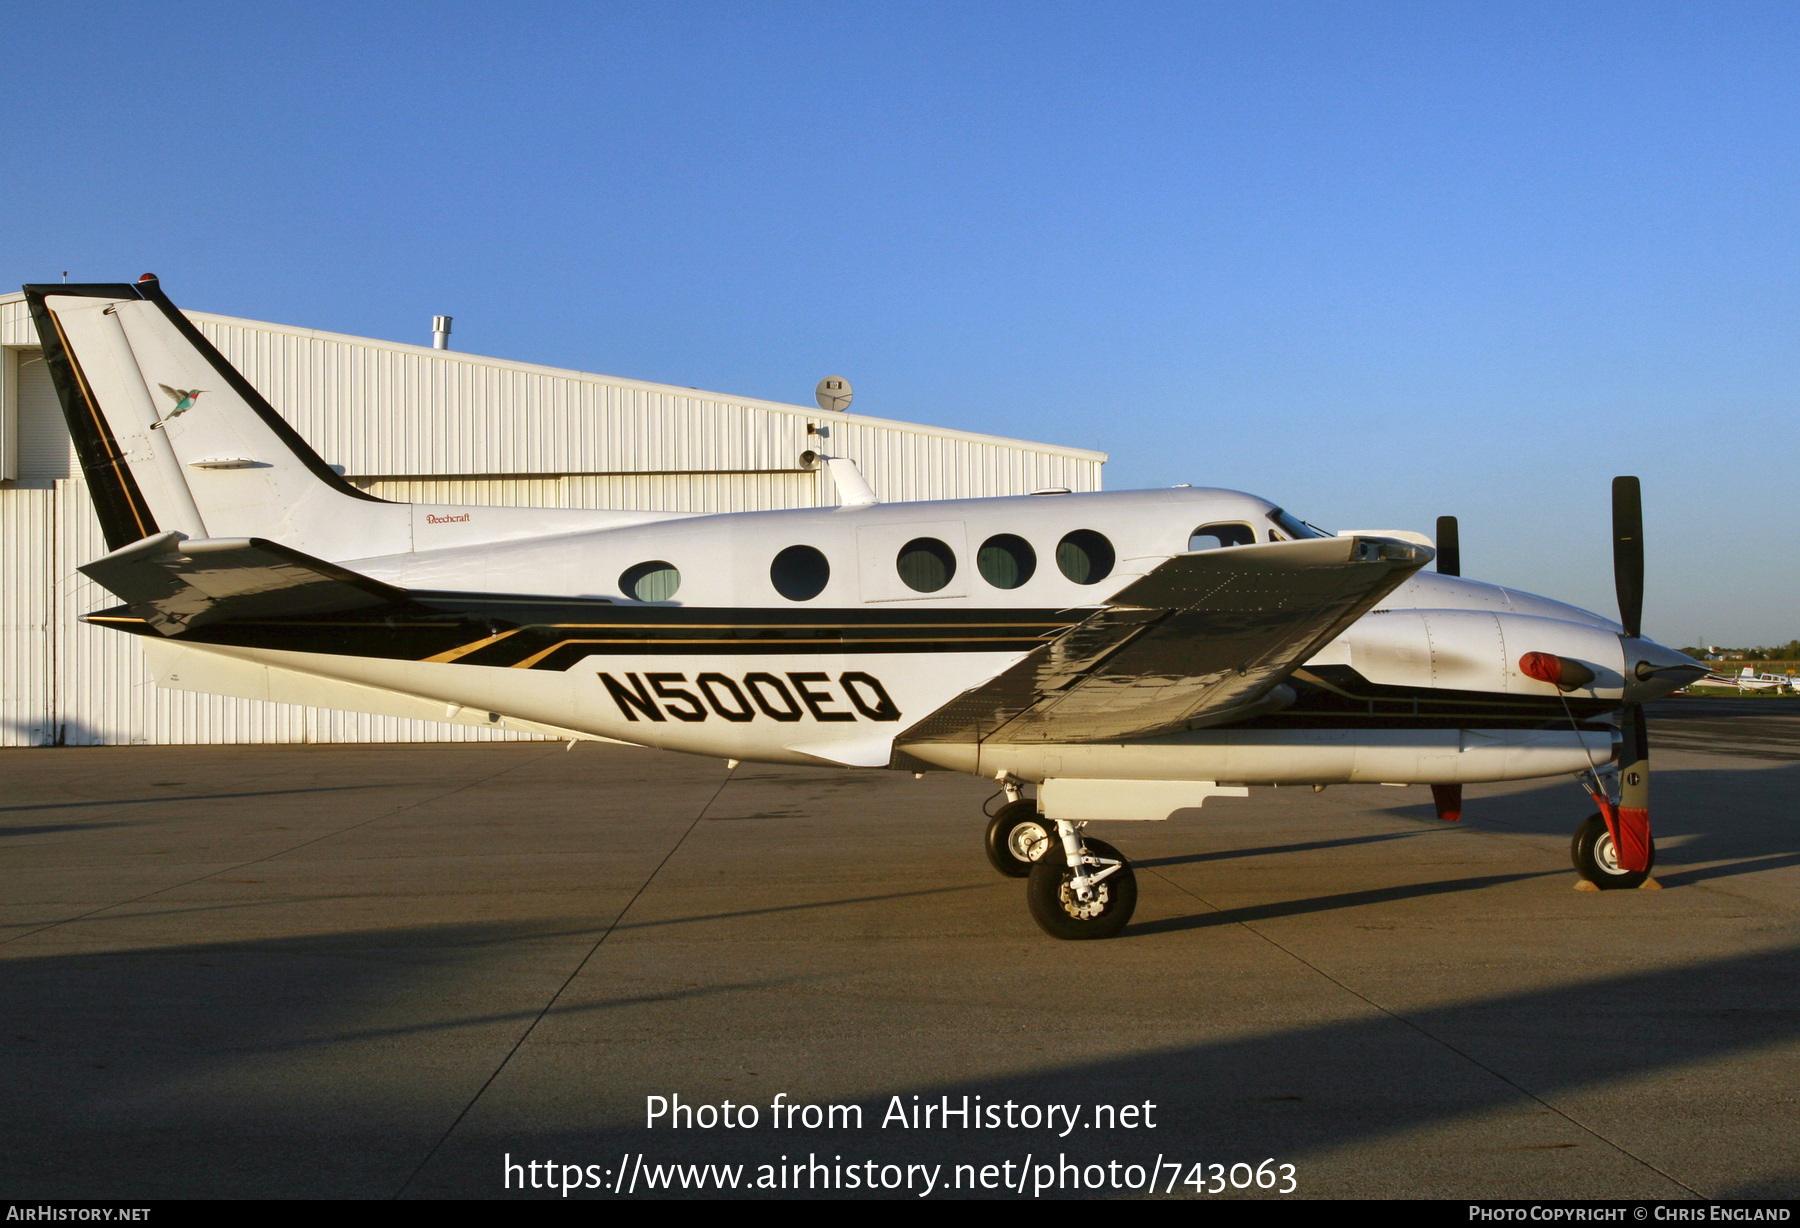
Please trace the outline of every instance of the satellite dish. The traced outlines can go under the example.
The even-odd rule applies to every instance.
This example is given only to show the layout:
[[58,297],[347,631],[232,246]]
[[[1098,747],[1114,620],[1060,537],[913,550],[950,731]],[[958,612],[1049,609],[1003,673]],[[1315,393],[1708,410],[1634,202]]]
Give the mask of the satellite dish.
[[853,396],[853,391],[849,382],[841,377],[835,376],[827,376],[818,383],[815,393],[816,401],[823,410],[838,412],[846,411],[850,404]]

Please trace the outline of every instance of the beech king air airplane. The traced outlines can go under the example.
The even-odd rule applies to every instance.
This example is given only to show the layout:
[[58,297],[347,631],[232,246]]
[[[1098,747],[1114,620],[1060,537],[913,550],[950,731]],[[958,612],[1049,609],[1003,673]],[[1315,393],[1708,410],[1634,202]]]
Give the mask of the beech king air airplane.
[[1434,551],[1415,535],[1322,533],[1269,501],[1235,491],[1197,488],[879,504],[849,460],[825,457],[846,503],[833,508],[707,515],[387,503],[344,483],[146,277],[137,283],[24,287],[111,552],[80,568],[124,602],[87,620],[140,636],[163,686],[441,720],[468,711],[509,727],[743,760],[974,774],[1001,782],[1008,800],[988,824],[988,855],[999,872],[1025,879],[1032,916],[1057,938],[1108,937],[1124,927],[1136,903],[1128,861],[1082,829],[1089,820],[1160,819],[1257,784],[1428,783],[1442,819],[1459,818],[1463,783],[1576,775],[1599,805],[1572,842],[1577,871],[1601,888],[1640,885],[1653,864],[1643,703],[1706,673],[1705,667],[1640,635],[1643,560],[1637,479],[1614,482],[1615,565],[1623,625],[1553,600],[1424,570]]

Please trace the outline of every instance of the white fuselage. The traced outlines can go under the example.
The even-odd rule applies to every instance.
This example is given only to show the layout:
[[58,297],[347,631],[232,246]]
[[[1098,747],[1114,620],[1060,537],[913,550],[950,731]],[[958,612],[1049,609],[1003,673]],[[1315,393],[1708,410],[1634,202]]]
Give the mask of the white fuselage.
[[[1570,721],[1492,722],[1472,709],[1466,721],[1353,720],[1198,729],[1119,743],[1015,747],[993,742],[917,742],[907,730],[952,699],[1015,664],[1040,640],[1188,547],[1192,534],[1209,525],[1258,543],[1287,537],[1268,501],[1230,490],[1182,489],[1021,497],[678,517],[612,528],[507,540],[504,516],[476,507],[423,527],[413,552],[338,562],[402,589],[608,600],[658,619],[682,610],[692,630],[642,643],[609,628],[558,624],[532,653],[498,664],[473,664],[478,651],[457,649],[416,660],[210,644],[203,651],[273,667],[266,697],[277,699],[284,670],[397,692],[458,710],[488,711],[533,726],[730,759],[946,768],[1040,780],[1055,776],[1280,783],[1493,781],[1573,772],[1612,758],[1611,733]],[[1480,582],[1419,572],[1305,664],[1300,680],[1347,669],[1386,696],[1451,692],[1548,702],[1558,690],[1519,671],[1521,654],[1544,651],[1587,663],[1596,677],[1570,700],[1620,702],[1626,665],[1618,624],[1566,604]],[[774,558],[792,546],[812,547],[830,568],[816,594],[797,601],[779,593],[770,573]],[[915,592],[898,572],[897,555],[920,537],[947,546],[955,571],[936,592]],[[1036,570],[1018,587],[997,587],[978,564],[983,544],[1003,534],[1029,543]],[[1082,584],[1059,559],[1059,544],[1077,530],[1105,537],[1115,558],[1102,579]],[[664,601],[638,602],[626,588],[643,564],[666,564],[680,579]],[[851,643],[802,644],[809,621],[861,619]],[[767,629],[750,642],[720,640],[753,612]]]

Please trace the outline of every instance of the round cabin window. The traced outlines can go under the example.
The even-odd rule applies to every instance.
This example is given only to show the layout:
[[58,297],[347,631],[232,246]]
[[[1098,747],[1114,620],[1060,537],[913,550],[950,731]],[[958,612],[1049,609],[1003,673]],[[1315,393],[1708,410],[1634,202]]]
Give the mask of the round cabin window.
[[922,593],[936,592],[948,585],[956,570],[956,559],[949,546],[935,538],[918,538],[907,543],[899,552],[896,564],[899,576],[909,588]]
[[671,600],[680,587],[680,572],[671,564],[664,561],[651,561],[638,564],[626,570],[620,578],[620,590],[634,600],[642,602],[661,602]]
[[1056,558],[1059,569],[1069,580],[1079,584],[1093,584],[1105,579],[1112,571],[1115,561],[1114,551],[1109,539],[1096,531],[1081,529],[1067,534],[1058,544]]
[[977,559],[978,571],[989,584],[1001,589],[1016,589],[1029,581],[1035,571],[1036,561],[1035,551],[1026,539],[1010,534],[1001,534],[990,538],[979,548]]
[[797,545],[786,548],[775,557],[770,570],[771,582],[779,594],[792,601],[804,601],[812,599],[822,592],[830,578],[830,566],[824,554],[812,546]]

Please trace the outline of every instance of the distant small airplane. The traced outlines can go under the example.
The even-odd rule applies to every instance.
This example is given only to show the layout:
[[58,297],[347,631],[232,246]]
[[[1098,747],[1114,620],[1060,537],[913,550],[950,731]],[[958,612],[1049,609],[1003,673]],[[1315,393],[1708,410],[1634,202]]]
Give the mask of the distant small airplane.
[[1688,685],[1711,687],[1729,687],[1741,690],[1794,691],[1798,680],[1793,676],[1759,673],[1752,667],[1747,666],[1737,675],[1710,673],[1704,678]]
[[[389,503],[350,486],[319,457],[147,276],[135,283],[24,287],[110,552],[80,569],[126,602],[86,620],[138,635],[162,685],[353,710],[454,719],[467,710],[505,727],[742,760],[974,774],[997,782],[1007,801],[988,821],[987,856],[1000,873],[1025,879],[1031,915],[1056,938],[1108,938],[1128,922],[1138,895],[1130,863],[1111,845],[1083,834],[1090,820],[1160,820],[1256,785],[1429,784],[1440,819],[1460,818],[1464,783],[1575,775],[1597,804],[1572,843],[1577,871],[1603,888],[1639,886],[1653,866],[1645,703],[1707,673],[1704,666],[1641,635],[1644,561],[1638,479],[1613,481],[1614,570],[1621,622],[1542,597],[1460,578],[1453,518],[1440,521],[1436,575],[1430,538],[1379,531],[1331,536],[1265,499],[1232,490],[1192,488],[881,504],[849,458],[826,457],[844,506],[718,515]],[[152,388],[177,397],[177,412],[160,420]],[[210,388],[209,414],[184,414],[200,388]]]

